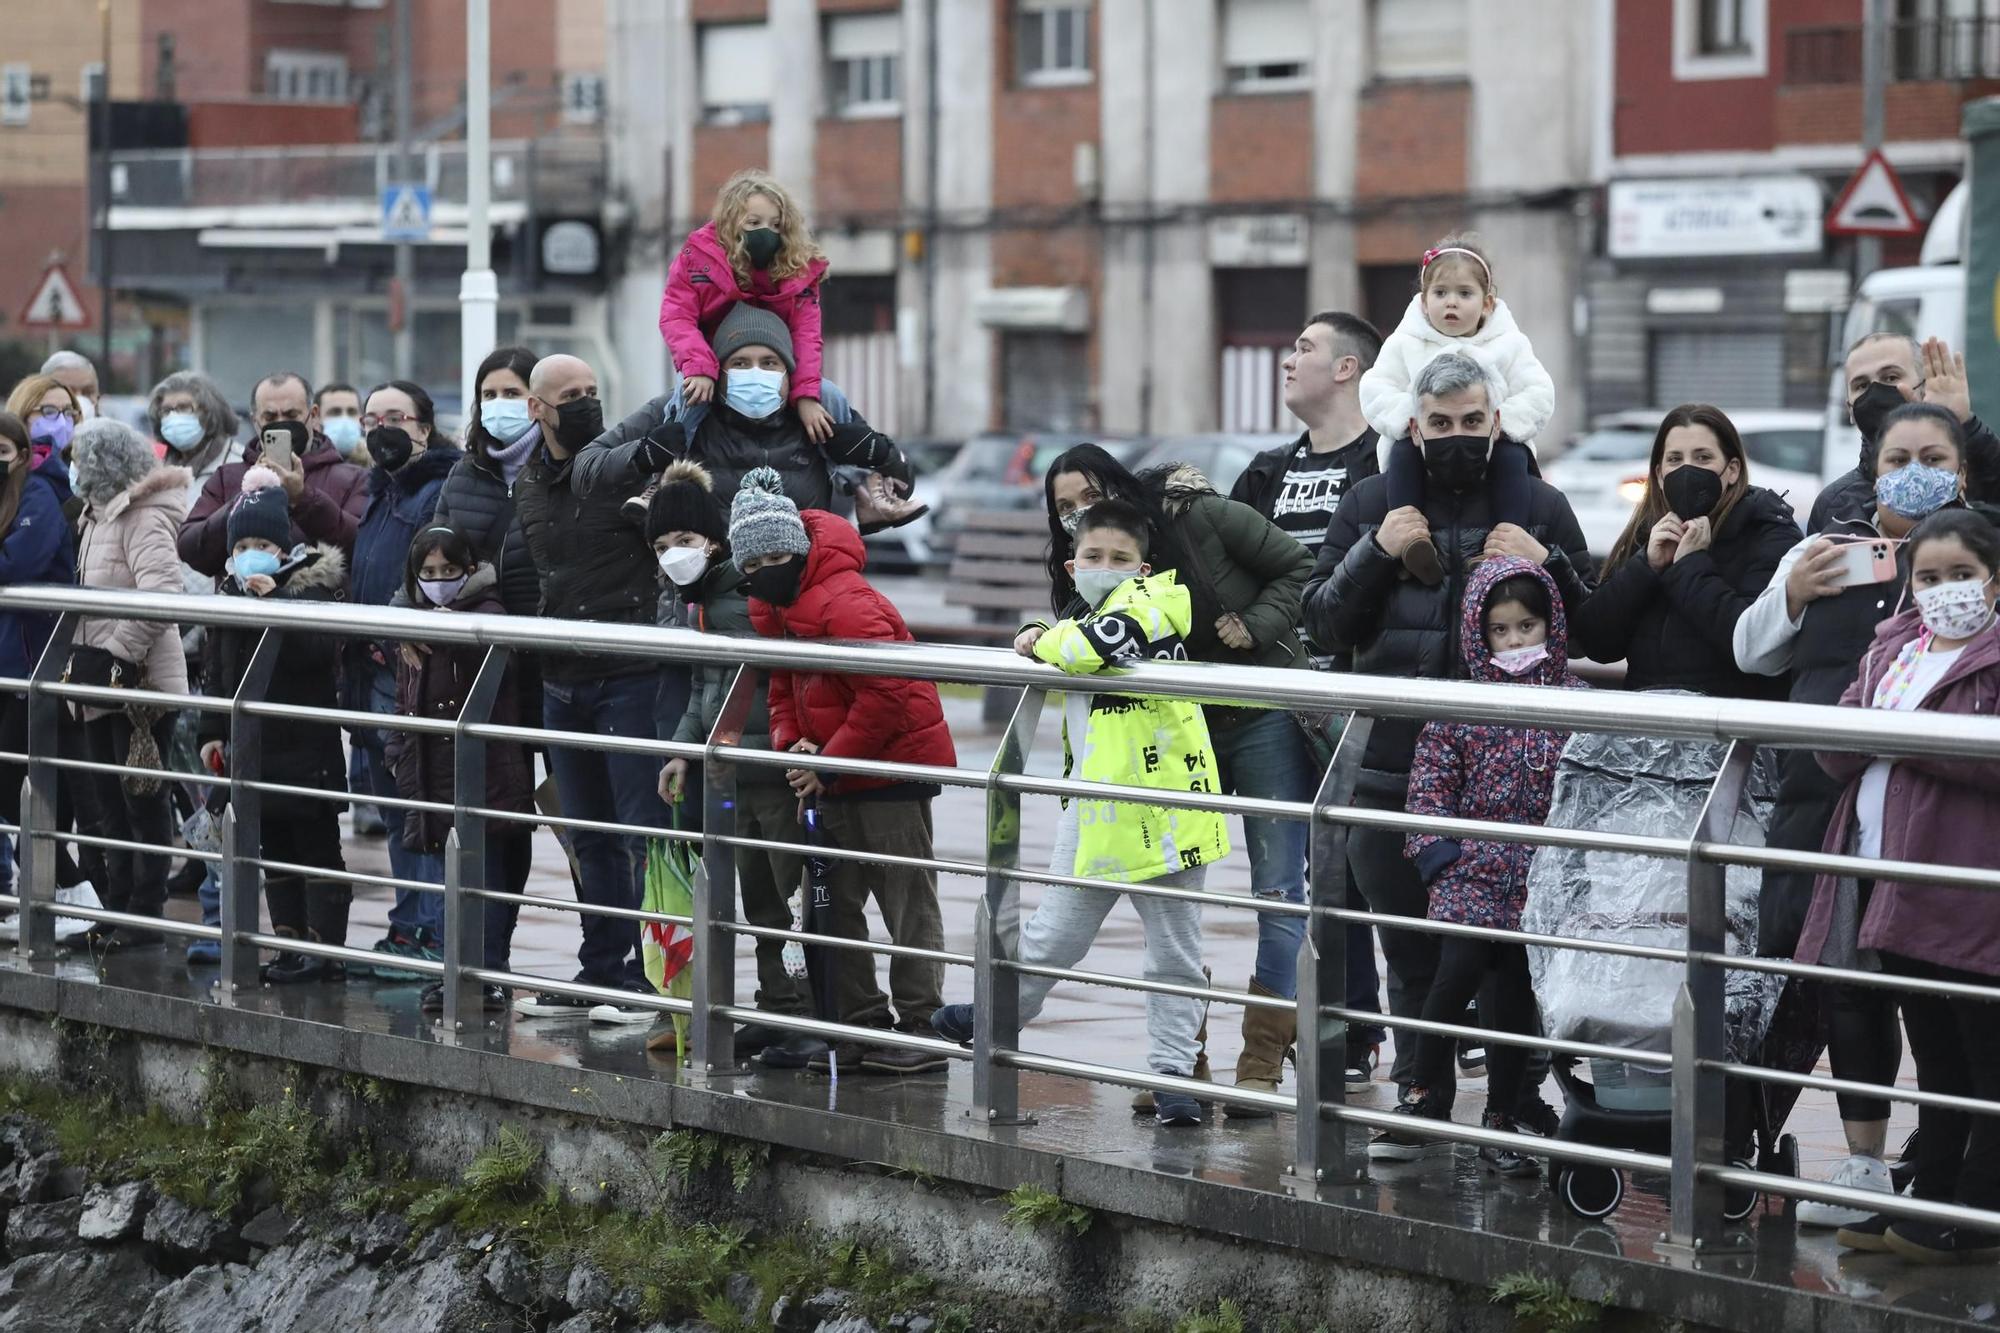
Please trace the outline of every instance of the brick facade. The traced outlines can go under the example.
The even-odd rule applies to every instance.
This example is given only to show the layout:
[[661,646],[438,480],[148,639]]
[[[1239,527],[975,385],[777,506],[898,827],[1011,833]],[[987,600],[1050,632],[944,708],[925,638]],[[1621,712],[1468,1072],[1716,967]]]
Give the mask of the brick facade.
[[1358,201],[1405,199],[1463,194],[1467,187],[1467,138],[1471,106],[1471,89],[1465,82],[1421,82],[1380,83],[1364,91],[1360,101],[1356,148],[1355,195]]
[[[1889,83],[1883,101],[1886,140],[1950,140],[1959,137],[1962,108],[1967,101],[2000,93],[2000,82],[1930,82]],[[1775,107],[1775,134],[1779,143],[1854,143],[1861,137],[1862,101],[1860,85],[1828,84],[1778,88]]]
[[748,167],[769,168],[768,126],[760,123],[729,126],[699,126],[694,133],[693,194],[685,211],[696,226],[710,218],[718,190],[736,171]]
[[815,161],[815,225],[824,226],[844,218],[892,220],[900,210],[902,137],[900,120],[884,119],[845,120],[829,118],[818,121]]
[[1288,94],[1250,94],[1217,96],[1211,106],[1210,197],[1218,203],[1309,200],[1313,195],[1313,131],[1311,94],[1303,92]]
[[692,0],[691,17],[695,23],[760,21],[768,18],[768,0]]

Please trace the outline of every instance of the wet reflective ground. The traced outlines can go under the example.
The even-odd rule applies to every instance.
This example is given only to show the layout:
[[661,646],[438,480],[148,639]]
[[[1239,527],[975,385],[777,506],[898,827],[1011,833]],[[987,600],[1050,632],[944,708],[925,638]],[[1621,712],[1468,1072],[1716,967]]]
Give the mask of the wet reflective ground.
[[[1065,1155],[1177,1178],[1274,1194],[1284,1193],[1294,1121],[1216,1122],[1197,1130],[1167,1130],[1130,1114],[1129,1091],[1053,1076],[1021,1074],[1022,1104],[1035,1123],[993,1130],[968,1120],[971,1068],[956,1062],[948,1074],[904,1079],[854,1074],[835,1079],[755,1070],[709,1083],[741,1096]],[[1373,1164],[1367,1184],[1327,1194],[1325,1205],[1664,1265],[1654,1246],[1667,1223],[1664,1181],[1634,1180],[1619,1211],[1601,1223],[1583,1223],[1558,1206],[1540,1181],[1508,1181],[1481,1173],[1472,1149],[1437,1146],[1420,1163]],[[1986,1327],[2000,1327],[2000,1271],[1920,1269],[1889,1256],[1841,1255],[1826,1232],[1801,1232],[1778,1201],[1767,1201],[1745,1226],[1749,1246],[1735,1257],[1706,1259],[1703,1271]],[[524,1019],[509,1015],[499,1019],[478,1043],[506,1055],[636,1078],[674,1079],[671,1062],[645,1052],[645,1027],[594,1025],[582,1018]],[[1135,993],[1059,985],[1024,1047],[1079,1060],[1136,1067],[1144,1063],[1143,999]],[[420,1040],[435,1039],[417,1006],[418,986],[355,980],[344,985],[268,990],[240,999],[238,1007]],[[206,1002],[214,968],[188,968],[171,949],[118,957],[100,974],[83,958],[57,965],[64,976]],[[515,945],[515,970],[564,978],[574,973],[575,918],[568,913],[524,910]],[[1215,909],[1207,914],[1206,952],[1218,986],[1243,987],[1256,952],[1254,916]],[[1824,1177],[1845,1153],[1830,1096],[1807,1094],[1790,1120],[1809,1176]],[[984,798],[962,788],[947,793],[936,809],[939,855],[977,860],[983,851]],[[1084,968],[1137,976],[1143,949],[1136,915],[1122,907],[1113,913]],[[954,698],[947,703],[963,766],[984,766],[996,738],[980,730],[976,701]],[[969,951],[974,879],[947,876],[942,883],[948,948]],[[559,846],[539,833],[533,893],[567,899],[570,885]],[[1054,830],[1055,802],[1028,803],[1022,864],[1045,864]],[[364,947],[381,936],[390,894],[373,890],[358,897],[349,942]],[[1215,1010],[1210,1050],[1220,1078],[1227,1078],[1240,1045],[1236,1014]],[[1210,874],[1210,889],[1248,895],[1248,870],[1240,851]],[[387,871],[383,841],[349,838],[349,868]],[[1036,771],[1054,774],[1061,758],[1053,716],[1038,739]],[[1483,1099],[1483,1079],[1461,1088],[1457,1118],[1475,1121]],[[970,973],[948,968],[946,999],[971,999]],[[1394,1086],[1380,1081],[1357,1101],[1382,1110],[1393,1104]],[[754,975],[745,941],[738,968],[739,994],[748,996]],[[1895,1145],[1915,1122],[1911,1109],[1899,1106],[1890,1141]],[[175,915],[192,916],[192,902],[175,902]],[[1553,1081],[1543,1093],[1560,1104]]]

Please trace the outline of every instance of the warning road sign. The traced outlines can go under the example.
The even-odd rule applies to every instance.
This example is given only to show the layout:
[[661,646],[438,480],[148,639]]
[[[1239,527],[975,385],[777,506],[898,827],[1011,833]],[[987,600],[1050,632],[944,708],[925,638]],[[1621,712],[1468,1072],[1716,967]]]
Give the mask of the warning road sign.
[[1919,234],[1922,226],[1894,170],[1879,149],[1872,152],[1834,200],[1825,225],[1826,232],[1833,234],[1893,237]]
[[91,322],[88,311],[62,265],[56,262],[46,269],[24,308],[19,322],[23,328],[33,330],[76,330],[88,328]]
[[412,183],[386,186],[381,195],[381,230],[384,241],[424,242],[429,239],[431,223],[431,197],[429,189]]

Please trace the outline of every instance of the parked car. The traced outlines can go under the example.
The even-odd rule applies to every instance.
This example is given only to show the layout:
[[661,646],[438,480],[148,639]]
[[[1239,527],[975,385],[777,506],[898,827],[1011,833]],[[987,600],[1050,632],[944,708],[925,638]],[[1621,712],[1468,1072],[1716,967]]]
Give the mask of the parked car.
[[[932,543],[934,514],[928,513],[900,527],[887,529],[864,538],[870,570],[875,572],[905,574],[920,572],[937,558]],[[898,440],[916,474],[912,494],[921,502],[936,506],[938,475],[948,466],[962,446],[962,442],[930,439],[904,440]]]
[[1166,437],[1156,442],[1143,456],[1136,471],[1172,463],[1192,465],[1203,473],[1218,491],[1226,495],[1253,458],[1259,453],[1277,446],[1294,444],[1297,435],[1275,434],[1210,434]]
[[1054,458],[1079,443],[1096,442],[1120,462],[1130,467],[1146,447],[1147,440],[1070,434],[1026,435],[994,432],[978,436],[964,443],[949,465],[936,475],[933,489],[918,488],[933,507],[929,516],[932,546],[948,552],[967,513],[978,510],[1027,508],[1043,503],[1043,476]]
[[[1665,409],[1620,412],[1600,419],[1543,471],[1544,479],[1566,493],[1594,557],[1603,558],[1623,531],[1635,506],[1643,497],[1652,442]],[[1849,466],[1848,462],[1828,473],[1823,413],[1797,410],[1748,410],[1727,412],[1743,440],[1751,465],[1751,483],[1784,495],[1802,523],[1824,483]]]

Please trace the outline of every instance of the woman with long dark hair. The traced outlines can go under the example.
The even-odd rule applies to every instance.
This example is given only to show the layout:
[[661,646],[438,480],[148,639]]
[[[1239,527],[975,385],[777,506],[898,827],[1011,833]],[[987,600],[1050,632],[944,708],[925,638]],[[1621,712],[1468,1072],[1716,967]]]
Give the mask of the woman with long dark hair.
[[1651,451],[1644,497],[1609,555],[1596,590],[1571,615],[1572,635],[1587,655],[1600,662],[1626,661],[1628,689],[1681,689],[1723,697],[1783,698],[1784,680],[1745,672],[1737,666],[1733,645],[1736,622],[1761,593],[1788,550],[1800,539],[1799,526],[1785,499],[1750,482],[1750,463],[1736,427],[1721,410],[1703,403],[1674,407],[1660,422]]
[[[1103,499],[1116,498],[1138,507],[1151,529],[1151,567],[1156,571],[1172,570],[1191,596],[1194,616],[1184,647],[1193,660],[1301,668],[1309,665],[1297,631],[1303,587],[1314,560],[1305,548],[1255,509],[1223,497],[1193,468],[1173,464],[1136,476],[1097,445],[1073,447],[1052,462],[1045,477],[1045,500],[1050,529],[1051,608],[1059,618],[1075,615],[1080,600],[1065,564],[1073,552],[1072,534],[1083,510]],[[1209,706],[1206,711],[1222,789],[1227,793],[1296,802],[1312,800],[1319,776],[1303,732],[1289,712]],[[1303,901],[1308,829],[1299,820],[1245,819],[1254,897]],[[1282,1010],[1246,1006],[1236,1084],[1259,1091],[1276,1091],[1294,1025]],[[1291,998],[1295,993],[1300,917],[1260,913],[1258,957],[1249,988],[1251,994]],[[1030,653],[1041,627],[1029,626],[1016,641],[1017,650]],[[1263,1118],[1254,1108],[1230,1108],[1231,1119]],[[1196,1076],[1205,1077],[1205,1055]]]

